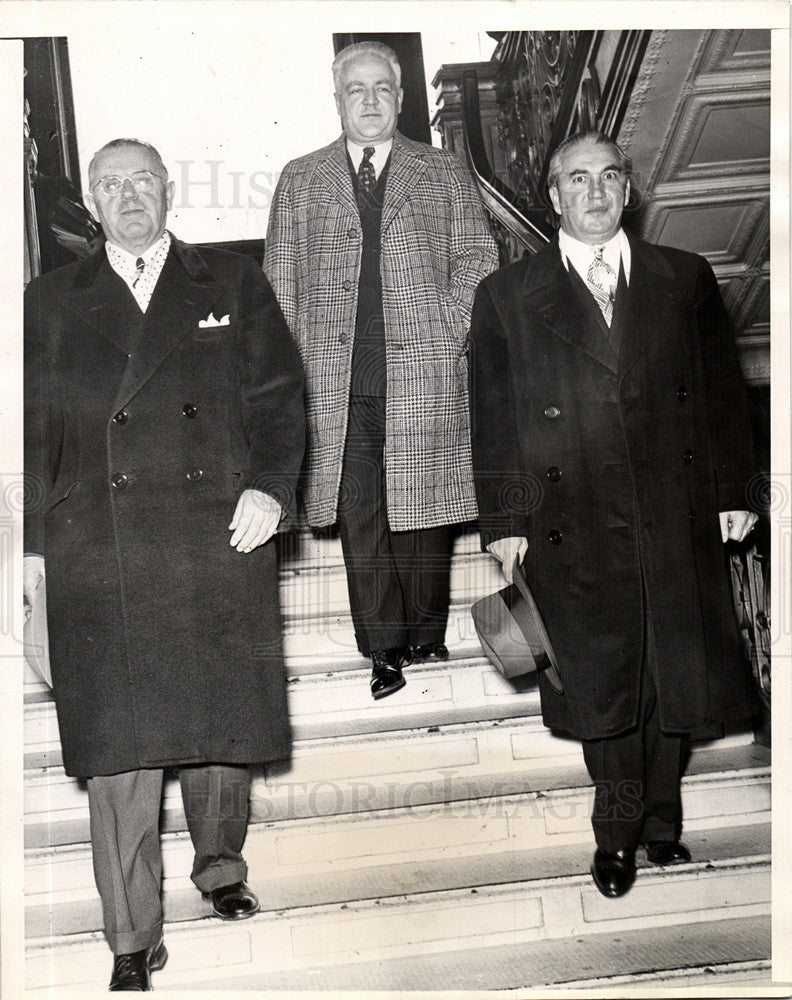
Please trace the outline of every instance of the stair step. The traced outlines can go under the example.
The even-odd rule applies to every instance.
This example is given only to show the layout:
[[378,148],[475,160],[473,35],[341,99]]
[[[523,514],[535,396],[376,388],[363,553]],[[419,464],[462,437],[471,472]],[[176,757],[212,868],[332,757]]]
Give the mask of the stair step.
[[[579,743],[556,737],[543,727],[539,718],[490,723],[477,723],[390,734],[297,742],[289,770],[254,771],[250,817],[252,823],[332,816],[478,799],[487,796],[532,793],[589,786]],[[26,847],[35,849],[88,842],[87,796],[83,784],[65,776],[61,768],[52,767],[28,772],[25,779]],[[769,751],[747,742],[747,734],[695,747],[687,771],[686,786],[695,779],[702,788],[722,780],[735,789],[731,804],[724,802],[717,808],[755,813],[768,807]],[[163,830],[185,830],[178,781],[172,774],[166,780],[163,802]]]
[[[250,824],[244,852],[252,874],[266,872],[266,887],[261,892],[271,909],[345,900],[400,892],[463,886],[515,878],[516,871],[531,872],[533,879],[576,870],[575,852],[590,850],[591,791],[583,768],[568,768],[568,784],[554,790],[368,811],[346,815]],[[686,838],[701,857],[716,849],[718,830],[728,819],[727,846],[743,855],[769,850],[770,784],[751,772],[729,776],[707,774],[686,776],[682,788]],[[50,849],[30,849],[25,853],[28,933],[73,933],[100,927],[100,917],[94,889],[90,847],[85,843]],[[187,877],[192,864],[192,846],[184,830],[163,836],[164,894],[167,918],[182,919],[201,916],[201,904]],[[487,875],[472,875],[482,867]]]
[[[288,686],[290,716],[295,740],[300,740],[403,730],[535,715],[540,711],[535,674],[508,682],[482,656],[469,659],[452,659],[446,662],[411,666],[406,670],[407,686],[381,701],[373,701],[369,691],[370,668],[331,673],[312,674],[291,679]],[[27,705],[25,711],[25,767],[49,766],[62,762],[54,703],[49,700]]]
[[[595,888],[587,871],[590,850],[579,846],[574,872],[563,876],[530,878],[524,881],[428,891],[263,912],[243,925],[225,926],[208,917],[168,924],[167,939],[172,961],[156,978],[156,989],[205,986],[208,969],[213,976],[219,963],[224,969],[222,981],[214,979],[218,988],[228,988],[234,975],[273,989],[265,977],[282,974],[294,989],[294,973],[315,974],[326,989],[325,973],[353,965],[357,976],[383,969],[383,963],[409,959],[416,971],[422,962],[452,952],[470,976],[476,968],[463,964],[471,949],[497,949],[505,969],[504,949],[518,949],[527,942],[554,942],[557,955],[575,937],[589,942],[600,933],[620,936],[642,934],[649,945],[661,928],[678,933],[684,923],[684,938],[690,941],[694,925],[768,916],[770,909],[770,855],[715,858],[714,833],[709,833],[711,860],[665,869],[643,867],[631,892],[618,900],[606,899]],[[28,989],[43,989],[53,984],[72,986],[94,982],[98,970],[109,964],[107,949],[98,933],[33,938],[28,946]],[[746,960],[767,958],[769,946],[764,922],[762,937]],[[721,853],[732,853],[737,831],[729,828],[721,832]],[[719,961],[741,960],[742,947]],[[609,967],[623,969],[623,962]]]

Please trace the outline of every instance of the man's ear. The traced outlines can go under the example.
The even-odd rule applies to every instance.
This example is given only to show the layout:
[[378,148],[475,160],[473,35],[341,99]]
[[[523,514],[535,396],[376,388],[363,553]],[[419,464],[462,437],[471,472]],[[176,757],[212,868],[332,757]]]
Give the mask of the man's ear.
[[403,96],[403,88],[400,87],[398,91],[398,112],[400,113],[402,108]]
[[101,224],[98,213],[94,196],[91,192],[87,192],[84,196],[84,202],[86,206],[96,222]]
[[172,181],[168,181],[165,188],[166,196],[166,207],[169,212],[172,208],[175,189],[175,183]]
[[631,190],[630,179],[628,178],[625,185],[624,202],[625,206],[628,202],[630,197]]
[[553,208],[557,215],[561,216],[561,209],[557,186],[553,185],[548,190]]

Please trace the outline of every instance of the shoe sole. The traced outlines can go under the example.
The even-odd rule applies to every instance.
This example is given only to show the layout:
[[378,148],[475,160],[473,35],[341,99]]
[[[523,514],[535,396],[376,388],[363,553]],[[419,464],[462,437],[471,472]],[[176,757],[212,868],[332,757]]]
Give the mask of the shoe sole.
[[235,921],[248,919],[256,915],[260,910],[260,904],[254,909],[240,913],[230,914],[222,914],[212,906],[212,911],[215,916],[221,920],[226,921]]

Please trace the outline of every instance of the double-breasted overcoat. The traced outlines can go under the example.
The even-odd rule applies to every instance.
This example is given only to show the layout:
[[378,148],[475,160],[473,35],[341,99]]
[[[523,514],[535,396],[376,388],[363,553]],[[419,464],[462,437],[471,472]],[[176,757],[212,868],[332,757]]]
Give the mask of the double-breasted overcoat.
[[585,285],[563,266],[556,238],[538,254],[502,269],[482,282],[474,307],[472,326],[473,445],[483,545],[499,537],[525,536],[530,543],[524,567],[557,657],[565,694],[557,695],[539,675],[544,723],[586,739],[614,735],[636,724],[646,615],[650,614],[662,730],[712,736],[726,723],[751,716],[751,677],[739,643],[718,512],[751,508],[746,494],[751,468],[750,433],[735,345],[713,272],[703,257],[632,239],[630,287],[620,282],[612,328],[620,345],[617,351]]
[[184,763],[248,763],[287,757],[290,750],[274,541],[246,555],[231,548],[229,527],[240,491],[255,486],[290,508],[304,448],[304,412],[301,364],[275,296],[256,263],[238,255],[186,245],[174,240],[144,317],[103,251],[31,282],[26,293],[26,469],[29,480],[25,551],[45,556],[51,666],[65,768],[70,775],[87,776]]
[[[385,469],[388,518],[391,531],[410,530],[460,522],[476,517],[476,506],[471,464],[467,377],[468,330],[474,292],[480,280],[497,266],[497,253],[477,193],[463,167],[452,154],[395,134],[393,142],[381,222],[381,269],[387,372]],[[319,527],[335,522],[346,432],[362,246],[361,224],[343,136],[330,145],[287,164],[279,180],[270,213],[263,265],[302,354],[306,373],[309,431],[304,500],[309,523]]]

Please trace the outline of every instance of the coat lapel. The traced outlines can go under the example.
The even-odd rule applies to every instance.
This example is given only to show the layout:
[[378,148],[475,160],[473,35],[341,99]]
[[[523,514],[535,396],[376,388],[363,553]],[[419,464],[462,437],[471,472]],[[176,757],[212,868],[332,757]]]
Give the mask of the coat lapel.
[[411,145],[410,146],[398,132],[394,136],[385,192],[382,217],[381,230],[384,233],[411,193],[416,184],[427,168],[425,157]]
[[595,319],[590,314],[581,298],[571,275],[567,272],[561,259],[556,235],[548,245],[532,258],[526,272],[524,291],[530,310],[541,322],[558,336],[612,371],[617,371],[617,357],[612,344]]
[[[119,300],[119,291],[123,296],[125,289],[110,266],[103,245],[98,251],[81,261],[77,269],[71,293],[64,299],[64,304],[78,319],[81,325],[87,325],[93,333],[97,334],[124,354],[129,350],[129,335],[124,319],[126,300]],[[133,317],[138,307],[129,295],[129,310]]]
[[192,333],[200,320],[206,318],[214,309],[218,295],[217,284],[197,249],[172,238],[172,245],[146,312],[138,349],[128,363],[115,399],[115,410],[123,407],[159,367],[185,337]]
[[620,371],[623,377],[652,346],[662,342],[664,320],[674,314],[674,296],[673,273],[664,260],[650,244],[628,235],[631,251],[631,263],[629,287],[623,303],[617,304],[621,329]]
[[360,216],[356,200],[348,163],[345,138],[343,135],[327,148],[329,155],[318,162],[315,175],[333,194],[346,210],[356,216]]

